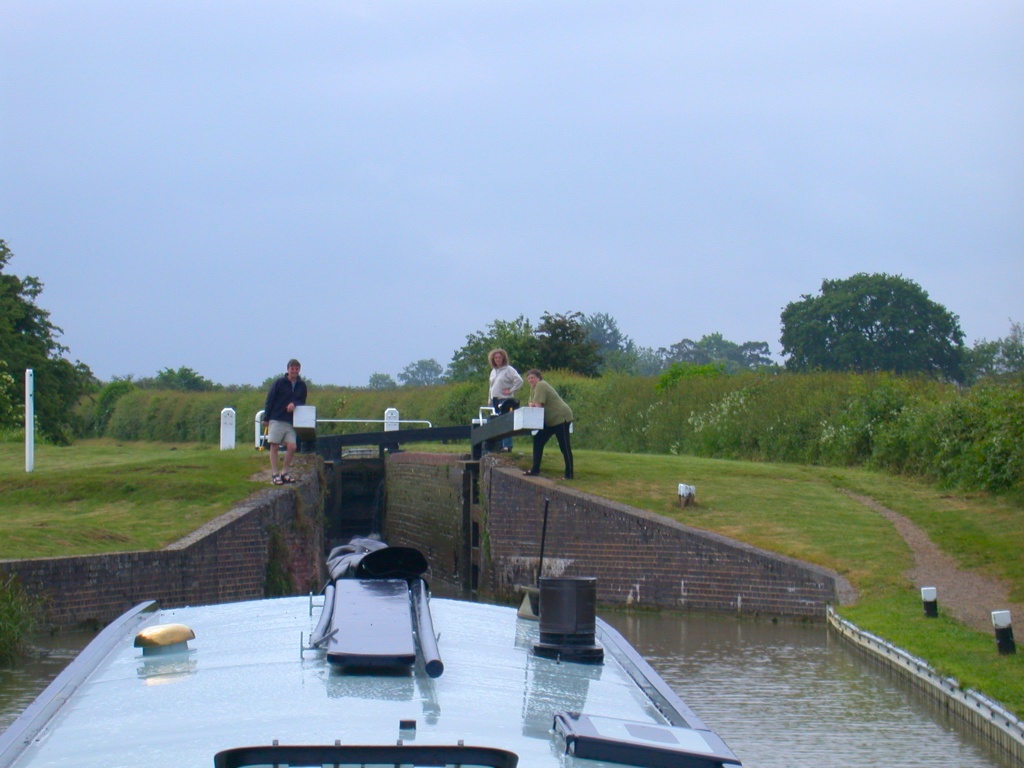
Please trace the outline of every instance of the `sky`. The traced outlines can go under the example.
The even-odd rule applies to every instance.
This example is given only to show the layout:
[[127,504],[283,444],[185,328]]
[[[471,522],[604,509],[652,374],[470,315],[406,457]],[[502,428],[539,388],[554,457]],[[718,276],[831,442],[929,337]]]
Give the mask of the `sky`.
[[296,356],[313,383],[364,386],[373,372],[396,375],[421,358],[447,365],[468,337],[500,319],[540,321],[542,314],[607,313],[636,344],[656,349],[717,332],[735,343],[764,340],[778,358],[781,309],[820,290],[822,281],[878,271],[911,279],[958,317],[968,343],[1005,337],[1024,314],[1024,4],[1019,0],[691,1],[233,0],[1,0],[0,5],[0,235],[15,254],[6,272],[43,281],[38,303],[64,332],[59,340],[101,380],[187,367],[220,384],[260,384]]

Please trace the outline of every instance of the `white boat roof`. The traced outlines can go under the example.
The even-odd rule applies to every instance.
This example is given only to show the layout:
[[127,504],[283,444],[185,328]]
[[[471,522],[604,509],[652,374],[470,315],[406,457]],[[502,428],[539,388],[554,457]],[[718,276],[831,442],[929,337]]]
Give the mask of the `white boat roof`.
[[[465,745],[506,749],[518,755],[520,767],[623,765],[566,754],[566,740],[551,728],[555,712],[584,713],[580,731],[622,728],[656,742],[675,739],[690,753],[707,756],[708,765],[739,762],[615,631],[597,619],[597,640],[604,649],[604,664],[582,664],[543,658],[532,652],[540,631],[537,622],[518,618],[514,608],[435,598],[429,604],[444,670],[438,678],[427,676],[421,660],[406,674],[345,674],[329,664],[323,651],[304,649],[320,615],[319,601],[298,597],[166,610],[139,610],[108,628],[80,658],[79,669],[68,669],[0,738],[0,766],[212,766],[217,752],[256,745],[383,745]],[[195,631],[186,651],[146,656],[133,642],[140,628],[181,623]]]

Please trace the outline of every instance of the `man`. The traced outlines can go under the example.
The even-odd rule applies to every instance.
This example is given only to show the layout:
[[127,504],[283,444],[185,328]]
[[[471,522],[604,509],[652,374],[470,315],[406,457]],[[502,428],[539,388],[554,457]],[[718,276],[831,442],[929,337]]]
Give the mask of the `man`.
[[573,419],[573,411],[548,383],[542,380],[542,374],[538,369],[532,369],[527,374],[526,378],[531,387],[529,398],[529,406],[544,407],[544,427],[534,435],[532,468],[523,474],[534,476],[539,475],[545,445],[553,434],[556,437],[565,462],[564,479],[572,480],[574,475],[573,458],[570,441],[570,429]]
[[[307,388],[305,383],[299,376],[300,362],[292,358],[287,365],[287,374],[275,380],[267,395],[262,419],[264,424],[269,423],[267,437],[270,444],[270,459],[273,484],[278,485],[295,482],[294,477],[289,472],[292,461],[297,448],[297,437],[293,424],[293,415],[296,406],[306,404]],[[282,473],[278,474],[278,449],[283,442],[286,450]]]

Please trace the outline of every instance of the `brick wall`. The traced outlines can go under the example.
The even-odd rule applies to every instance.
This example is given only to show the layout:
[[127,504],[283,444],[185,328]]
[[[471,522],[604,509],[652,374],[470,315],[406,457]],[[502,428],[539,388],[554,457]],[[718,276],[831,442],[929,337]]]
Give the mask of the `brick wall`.
[[[835,573],[676,522],[667,518],[544,482],[532,481],[488,456],[481,463],[479,487],[480,509],[472,515],[482,520],[484,552],[480,591],[503,600],[514,600],[521,585],[535,585],[541,539],[545,498],[550,500],[543,569],[547,576],[597,576],[598,598],[601,603],[816,618],[824,619],[825,605],[839,602],[839,596],[851,594],[849,583]],[[387,468],[387,530],[402,533],[395,542],[435,553],[431,564],[438,562],[437,554],[459,549],[452,532],[466,537],[468,517],[460,514],[462,475],[472,466],[453,457],[408,453],[389,457]],[[463,574],[450,557],[441,557],[442,571],[433,577],[451,581],[450,574]]]
[[421,550],[430,564],[433,577],[454,584],[461,584],[466,566],[463,489],[466,462],[459,455],[403,452],[390,454],[387,459],[385,478],[386,511],[383,538],[394,546],[410,546]]
[[323,530],[320,513],[320,474],[307,471],[297,485],[267,489],[183,539],[162,550],[86,556],[0,561],[0,573],[15,573],[26,593],[42,600],[46,620],[52,627],[66,627],[88,622],[105,624],[136,604],[153,598],[163,607],[217,603],[264,597],[270,533],[278,529],[284,536],[290,554],[285,566],[299,595],[322,586]]
[[546,576],[597,576],[599,602],[756,614],[802,616],[824,619],[826,605],[837,602],[839,590],[849,587],[836,573],[691,527],[661,516],[565,488],[527,480],[514,470],[495,467],[484,474],[481,492],[487,499],[488,554],[490,583],[496,595],[514,593],[516,585],[535,584],[542,530],[545,499],[549,499],[543,570]]
[[[824,617],[824,607],[850,588],[844,579],[829,571],[774,554],[643,511],[547,483],[530,481],[488,456],[481,462],[478,505],[472,502],[475,464],[455,455],[408,453],[391,454],[387,459],[385,539],[393,545],[412,546],[422,550],[431,564],[431,577],[459,586],[468,583],[471,568],[480,567],[479,592],[504,600],[516,599],[519,585],[535,584],[545,498],[550,500],[544,564],[545,575],[597,576],[600,602],[773,615]],[[153,599],[168,607],[260,598],[264,595],[269,539],[275,529],[284,534],[291,555],[287,567],[298,594],[320,589],[323,576],[323,528],[320,511],[322,478],[318,472],[308,472],[298,485],[266,490],[182,540],[161,551],[0,562],[0,573],[14,572],[28,593],[44,599],[51,626],[70,626],[89,621],[105,623],[141,601]],[[474,521],[479,527],[476,546],[471,545]]]

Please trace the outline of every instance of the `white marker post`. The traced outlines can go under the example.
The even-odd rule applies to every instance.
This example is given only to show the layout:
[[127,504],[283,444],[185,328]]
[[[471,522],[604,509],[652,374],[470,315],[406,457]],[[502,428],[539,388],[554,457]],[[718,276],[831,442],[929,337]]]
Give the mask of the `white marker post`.
[[227,407],[221,410],[220,427],[220,450],[231,450],[235,449],[236,439],[236,413],[233,408]]
[[25,471],[31,473],[34,469],[34,369],[26,369],[25,378]]

